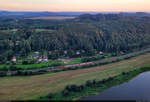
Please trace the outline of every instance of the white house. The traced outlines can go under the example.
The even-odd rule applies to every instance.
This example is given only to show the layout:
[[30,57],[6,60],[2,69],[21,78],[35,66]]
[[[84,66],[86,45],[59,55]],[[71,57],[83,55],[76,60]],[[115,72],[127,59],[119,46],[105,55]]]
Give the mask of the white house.
[[104,54],[101,50],[99,53],[100,55]]
[[80,51],[77,51],[76,54],[79,55],[80,53]]
[[64,51],[64,54],[67,54],[67,51]]

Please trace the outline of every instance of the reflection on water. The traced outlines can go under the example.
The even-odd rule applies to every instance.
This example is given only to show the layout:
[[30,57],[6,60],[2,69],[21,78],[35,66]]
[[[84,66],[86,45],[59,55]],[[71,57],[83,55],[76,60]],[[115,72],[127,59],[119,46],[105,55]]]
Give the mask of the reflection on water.
[[83,98],[79,99],[82,100],[149,100],[150,102],[150,72],[147,72],[143,73],[136,77],[132,80],[128,82],[115,87],[110,88],[101,93],[97,95],[90,96]]

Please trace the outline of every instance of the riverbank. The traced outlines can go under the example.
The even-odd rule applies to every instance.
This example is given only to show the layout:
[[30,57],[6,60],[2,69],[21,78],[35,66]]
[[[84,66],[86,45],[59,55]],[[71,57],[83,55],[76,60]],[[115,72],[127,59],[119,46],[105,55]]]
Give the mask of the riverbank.
[[120,74],[116,76],[107,78],[108,79],[98,80],[88,80],[86,83],[79,86],[74,84],[75,85],[72,85],[66,86],[64,90],[58,93],[52,94],[47,95],[49,96],[44,97],[40,97],[40,100],[58,100],[56,101],[61,100],[78,100],[83,97],[87,97],[86,96],[98,94],[111,87],[119,85],[130,80],[141,73],[148,71],[150,71],[150,66],[145,66],[147,67],[144,67],[137,69],[127,72],[123,72]]

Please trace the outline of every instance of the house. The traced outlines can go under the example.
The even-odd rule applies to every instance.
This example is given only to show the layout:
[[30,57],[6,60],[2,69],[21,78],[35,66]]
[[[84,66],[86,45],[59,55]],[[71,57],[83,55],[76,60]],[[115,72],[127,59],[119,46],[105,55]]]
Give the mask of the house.
[[14,56],[12,60],[14,62],[18,61],[16,60],[16,56]]
[[39,55],[39,52],[37,51],[33,53],[36,55]]
[[19,42],[21,41],[16,41],[16,45],[19,45]]
[[105,54],[101,51],[98,53],[101,55]]
[[48,51],[48,54],[51,55],[52,53],[52,51]]
[[32,58],[36,59],[40,56],[35,56]]
[[120,51],[120,54],[126,54],[122,51]]
[[64,51],[64,54],[67,54],[67,51]]
[[41,56],[38,61],[41,62],[43,62],[41,61],[43,60]]
[[65,58],[58,58],[60,59],[56,59],[65,63],[71,62],[72,60],[73,59]]
[[80,51],[77,51],[76,54],[79,55],[80,53]]
[[48,58],[46,57],[44,57],[43,60],[44,62],[48,62]]
[[82,53],[85,53],[85,50],[81,50]]
[[12,31],[14,31],[15,32],[19,30],[17,29],[12,29]]

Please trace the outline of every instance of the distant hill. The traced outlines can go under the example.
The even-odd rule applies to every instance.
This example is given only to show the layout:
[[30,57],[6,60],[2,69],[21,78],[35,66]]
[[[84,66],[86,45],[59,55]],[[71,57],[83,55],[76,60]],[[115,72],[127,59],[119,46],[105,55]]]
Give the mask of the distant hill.
[[115,14],[119,12],[33,12],[19,11],[0,11],[0,15],[4,15],[5,16],[10,15],[17,16],[15,15],[26,16],[78,16],[84,14],[88,14],[86,13],[91,14],[93,14],[91,15],[96,14],[100,14],[98,13],[104,14],[111,13]]
[[121,12],[118,14],[129,16],[139,16],[137,17],[146,16],[150,16],[150,13],[144,12]]

